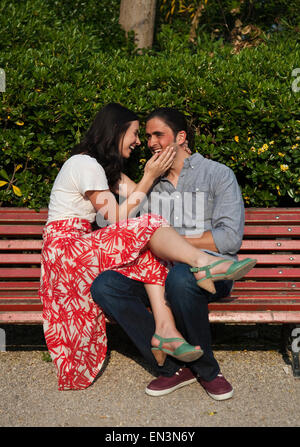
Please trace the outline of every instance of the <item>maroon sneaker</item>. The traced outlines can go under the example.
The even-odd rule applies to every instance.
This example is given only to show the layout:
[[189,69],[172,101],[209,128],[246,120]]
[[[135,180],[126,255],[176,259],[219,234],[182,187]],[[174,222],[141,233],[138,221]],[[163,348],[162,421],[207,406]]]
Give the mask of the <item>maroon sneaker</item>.
[[183,367],[178,370],[174,375],[170,377],[160,376],[149,383],[145,390],[146,394],[153,396],[160,396],[168,394],[177,389],[190,384],[196,382],[196,378],[190,369]]
[[198,380],[209,396],[216,400],[223,400],[231,398],[233,394],[233,389],[231,385],[230,384],[221,373],[219,373],[216,378],[211,381],[205,381],[199,377],[198,376]]

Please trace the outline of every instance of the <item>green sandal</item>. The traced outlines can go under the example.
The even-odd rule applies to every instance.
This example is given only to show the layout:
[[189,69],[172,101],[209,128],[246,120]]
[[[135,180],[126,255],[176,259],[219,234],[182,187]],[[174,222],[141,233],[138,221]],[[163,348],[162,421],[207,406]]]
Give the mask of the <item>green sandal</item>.
[[[151,350],[159,366],[163,366],[166,358],[167,354],[179,360],[186,362],[191,362],[196,360],[204,354],[200,347],[200,349],[195,349],[195,347],[186,342],[183,338],[164,338],[154,333],[154,337],[160,341],[159,347],[152,347]],[[171,351],[162,347],[163,343],[173,342],[174,341],[182,341],[183,343],[177,348],[173,351]]]
[[257,261],[256,259],[247,258],[241,261],[234,261],[229,267],[225,273],[215,274],[211,275],[210,269],[219,264],[230,261],[229,259],[222,259],[215,262],[209,265],[202,267],[191,267],[190,270],[193,273],[201,271],[205,271],[207,273],[204,277],[197,281],[197,284],[204,289],[212,293],[216,293],[215,287],[213,283],[214,281],[223,280],[237,280],[241,278],[251,270],[255,265]]

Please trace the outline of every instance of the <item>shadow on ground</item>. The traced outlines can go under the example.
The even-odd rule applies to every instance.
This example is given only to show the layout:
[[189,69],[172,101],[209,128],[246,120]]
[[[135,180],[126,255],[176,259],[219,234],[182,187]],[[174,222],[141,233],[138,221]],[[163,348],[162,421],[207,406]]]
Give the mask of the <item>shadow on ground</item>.
[[[221,324],[211,324],[213,350],[280,350],[282,347],[282,331],[283,325],[271,325],[265,324],[243,325]],[[6,351],[19,351],[36,350],[47,351],[46,343],[44,337],[42,325],[8,325],[0,325],[0,329],[4,329],[6,338]],[[125,355],[132,356],[140,355],[131,341],[119,326],[115,324],[109,324],[107,328],[108,341],[110,350],[115,350]]]
[[[292,329],[291,325],[281,325],[259,324],[248,325],[228,324],[211,324],[212,344],[214,351],[245,351],[276,351],[280,353],[284,361],[288,365],[292,365],[290,347],[290,341],[289,337]],[[42,357],[44,361],[51,361],[50,355],[48,354],[42,325],[0,325],[0,330],[3,329],[5,333],[5,351],[42,351]],[[118,324],[107,324],[108,348],[108,354],[100,374],[103,374],[109,361],[111,351],[116,351],[134,360],[153,375],[155,374],[128,337]]]

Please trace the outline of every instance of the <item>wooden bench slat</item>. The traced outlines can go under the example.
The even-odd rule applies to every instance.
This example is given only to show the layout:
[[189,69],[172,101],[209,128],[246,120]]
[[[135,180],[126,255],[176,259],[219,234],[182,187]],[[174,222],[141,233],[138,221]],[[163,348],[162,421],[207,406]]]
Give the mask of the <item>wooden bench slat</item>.
[[42,311],[43,307],[41,303],[26,303],[20,304],[22,303],[17,304],[7,303],[9,304],[4,304],[0,303],[0,312],[11,311],[19,311],[17,312],[26,311]]
[[245,290],[247,291],[232,292],[230,296],[226,298],[221,299],[220,302],[227,301],[229,302],[239,300],[246,302],[248,300],[256,300],[260,301],[263,300],[274,301],[278,300],[281,302],[286,302],[289,300],[300,303],[300,290],[294,292],[284,291],[278,292],[280,291],[269,291],[261,292],[257,293],[257,291],[253,291]]
[[17,250],[37,250],[41,251],[43,242],[40,238],[40,240],[0,240],[0,250],[12,250],[10,251]]
[[[300,299],[300,291],[291,289],[278,291],[270,290],[259,290],[259,296],[257,290],[241,289],[239,290],[233,290],[230,296],[233,299],[239,298],[244,299],[250,298],[261,299],[271,298],[274,299],[276,298],[285,299],[287,298]],[[34,291],[31,290],[15,291],[8,290],[0,293],[0,307],[3,300],[11,302],[15,300],[16,301],[21,301],[25,298],[29,300],[39,300],[38,289]]]
[[31,222],[36,222],[45,223],[48,217],[48,209],[46,208],[40,209],[38,213],[34,210],[25,208],[17,208],[14,207],[10,208],[0,208],[0,222],[13,223],[24,221]]
[[243,240],[240,252],[244,250],[251,250],[260,251],[267,250],[280,251],[285,250],[287,251],[300,250],[300,240],[284,240],[280,239],[272,240],[254,240],[248,239],[250,240]]
[[288,297],[293,297],[293,299],[300,299],[300,290],[295,289],[283,290],[258,290],[241,289],[237,290],[233,290],[231,293],[230,297],[235,299],[235,298],[239,297],[245,299],[243,298],[251,297],[251,299],[254,297],[258,299],[260,297],[263,299],[272,297],[276,298],[285,299]]
[[24,296],[26,297],[19,297],[9,298],[3,297],[0,301],[0,309],[4,310],[3,309],[3,306],[16,306],[19,308],[18,306],[22,306],[26,305],[31,306],[39,306],[39,309],[42,309],[42,304],[38,297]]
[[[5,213],[15,213],[13,212],[27,213],[29,214],[36,211],[33,209],[25,207],[1,207],[0,210],[0,214]],[[42,208],[38,211],[41,212],[47,213],[48,212],[48,208]],[[256,209],[260,210],[262,208],[250,208],[254,210]],[[269,209],[271,209],[270,207]],[[288,209],[287,207],[286,209]]]
[[[290,310],[300,310],[300,299],[296,300],[288,300],[288,299],[284,302],[276,301],[276,299],[264,300],[258,300],[252,299],[252,302],[249,296],[249,298],[246,302],[245,298],[244,300],[235,299],[234,301],[219,301],[216,303],[209,303],[209,310],[223,310],[227,308],[231,310],[235,309],[238,310],[248,310],[253,307],[261,310],[264,309],[270,308],[270,305],[273,309]],[[0,311],[8,311],[13,310],[17,311],[28,310],[42,310],[42,303],[33,302],[35,303],[26,302],[25,303],[23,299],[23,303],[0,303]]]
[[14,235],[18,236],[23,235],[21,236],[27,235],[31,236],[34,235],[41,236],[43,232],[44,226],[36,225],[0,225],[0,235],[3,236],[10,236]]
[[29,281],[19,282],[21,281],[16,282],[10,281],[11,282],[4,281],[0,281],[0,292],[2,292],[5,290],[11,291],[24,290],[34,290],[38,289],[40,285],[40,281]]
[[[300,290],[300,282],[276,281],[244,281],[240,280],[235,282],[234,286],[233,293],[237,290],[257,290],[261,291],[268,290]],[[0,291],[7,290],[11,291],[26,290],[38,290],[40,285],[40,281],[12,282],[4,282],[0,281]]]
[[300,225],[288,225],[284,226],[280,225],[276,226],[277,225],[255,225],[251,226],[245,226],[244,235],[247,236],[253,235],[254,236],[273,236],[271,237],[278,236],[286,236],[290,237],[295,236],[300,236]]
[[300,268],[295,268],[278,267],[274,268],[254,268],[248,273],[243,277],[247,279],[251,278],[256,279],[263,278],[261,279],[267,278],[274,279],[276,278],[281,279],[282,277],[287,278],[300,278]]
[[221,311],[209,311],[209,321],[212,323],[225,323],[238,324],[269,323],[274,324],[291,323],[299,323],[300,319],[300,311],[273,311],[269,310],[257,311],[234,311],[225,310]]
[[270,290],[300,290],[300,282],[284,281],[251,281],[241,280],[235,282],[233,292],[241,290],[255,290],[259,291]]
[[11,303],[13,299],[18,301],[24,299],[28,299],[39,300],[39,289],[35,289],[37,290],[22,290],[13,291],[9,290],[3,291],[0,292],[0,306],[2,301],[3,300],[9,300]]
[[250,255],[242,254],[238,256],[239,261],[249,257],[253,257],[257,260],[257,264],[264,265],[270,265],[274,264],[281,265],[285,264],[286,265],[291,265],[300,264],[300,255],[298,254],[279,254],[281,255],[275,254],[260,254]]
[[29,215],[23,214],[25,215],[14,213],[16,214],[0,214],[0,224],[13,224],[22,222],[22,221],[27,223],[25,224],[45,224],[47,220],[47,215],[43,214],[35,214],[33,213]]
[[34,311],[18,312],[8,311],[6,312],[0,312],[0,323],[11,324],[43,324],[42,313],[41,311]]
[[[286,264],[290,265],[295,264],[300,264],[300,255],[292,255],[254,255],[259,264],[264,264],[268,265],[277,264]],[[31,264],[40,263],[41,258],[41,254],[0,254],[0,264]],[[239,255],[240,260],[247,258],[250,255]]]
[[[261,222],[274,223],[300,222],[300,214],[299,209],[295,208],[286,209],[282,210],[274,208],[268,209],[245,209],[245,223]],[[0,222],[14,223],[24,219],[29,222],[39,222],[43,223],[47,220],[48,214],[48,209],[41,209],[38,213],[33,210],[29,210],[25,208],[13,208],[11,209],[5,208],[0,209]]]
[[[300,264],[300,255],[288,255],[257,255],[255,256],[258,261],[258,264],[264,265],[285,264],[291,265],[296,264]],[[41,254],[0,254],[0,264],[40,264]],[[299,276],[299,269],[293,269],[288,273],[293,274],[297,277]],[[244,255],[239,255],[239,259],[243,259],[249,256],[254,256],[250,255],[242,254]],[[257,276],[256,267],[247,275],[251,275],[256,271],[255,276]],[[272,277],[274,272],[282,269],[279,267],[276,269],[272,269]],[[33,269],[23,269],[31,274]],[[268,273],[268,270],[264,270],[260,273],[264,274]],[[9,269],[5,269],[5,274],[6,274]],[[0,272],[4,272],[4,269],[1,269]],[[1,278],[5,275],[0,274]],[[285,270],[283,273],[285,274]]]
[[40,278],[41,269],[39,268],[1,268],[0,271],[0,278],[5,278],[3,279],[10,278]]
[[263,302],[257,300],[253,300],[253,302],[242,302],[235,300],[236,301],[220,303],[222,302],[215,303],[209,306],[209,310],[214,310],[221,311],[219,310],[238,311],[260,311],[264,310],[265,311],[269,310],[286,311],[300,311],[300,301],[296,302],[279,303],[274,300]]
[[41,260],[41,254],[0,254],[0,265],[3,264],[40,264]]
[[26,300],[36,300],[37,302],[41,302],[40,301],[38,293],[38,289],[36,292],[28,291],[29,292],[24,291],[23,293],[19,292],[11,293],[6,293],[4,292],[0,294],[0,308],[1,306],[2,300],[9,300],[7,301],[11,303],[14,301],[19,302],[25,299]]
[[279,224],[286,223],[300,223],[300,213],[299,209],[295,208],[285,209],[267,208],[269,209],[245,209],[245,224],[258,222]]

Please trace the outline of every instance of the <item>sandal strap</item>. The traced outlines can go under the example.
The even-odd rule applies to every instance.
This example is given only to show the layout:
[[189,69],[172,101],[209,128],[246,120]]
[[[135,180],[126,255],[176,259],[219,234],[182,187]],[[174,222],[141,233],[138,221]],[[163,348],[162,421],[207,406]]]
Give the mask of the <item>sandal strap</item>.
[[[195,347],[186,342],[186,340],[182,338],[164,338],[154,333],[153,337],[161,341],[158,347],[153,347],[150,349],[155,350],[160,350],[170,355],[175,357],[175,358],[185,354],[188,352],[197,352],[201,350],[196,350]],[[165,343],[169,342],[173,342],[174,341],[181,341],[182,345],[179,346],[173,351],[170,350],[162,347],[162,344]]]
[[165,343],[177,341],[181,341],[184,342],[186,341],[182,338],[164,338],[158,335],[159,334],[154,334],[153,337],[154,337],[160,341],[159,348],[161,348],[164,342]]
[[229,259],[221,259],[209,265],[207,265],[203,267],[192,267],[191,266],[190,271],[194,273],[201,271],[205,271],[206,273],[205,277],[202,279],[208,279],[212,277],[212,275],[210,271],[210,269],[219,264],[222,263],[230,261]]

